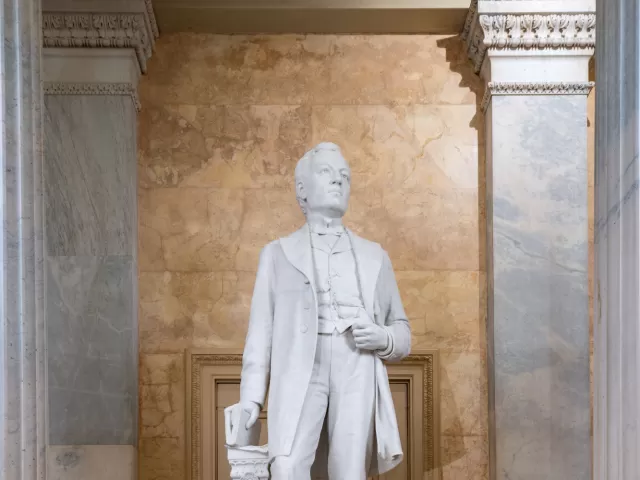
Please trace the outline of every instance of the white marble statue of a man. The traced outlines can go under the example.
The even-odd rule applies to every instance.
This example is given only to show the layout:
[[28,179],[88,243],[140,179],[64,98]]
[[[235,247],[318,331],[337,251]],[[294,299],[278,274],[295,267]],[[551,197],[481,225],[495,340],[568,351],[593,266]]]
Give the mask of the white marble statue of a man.
[[[338,146],[332,143],[321,143],[305,154],[295,168],[296,193],[307,220],[300,230],[267,245],[261,253],[252,303],[241,378],[241,407],[249,413],[248,428],[256,421],[268,390],[268,445],[272,480],[309,480],[312,466],[328,475],[330,480],[365,480],[367,476],[385,473],[402,460],[400,439],[384,361],[397,361],[410,354],[411,334],[388,255],[379,245],[357,236],[341,224],[350,198],[351,171]],[[328,445],[318,450],[323,425]],[[326,453],[321,459],[316,451]]]

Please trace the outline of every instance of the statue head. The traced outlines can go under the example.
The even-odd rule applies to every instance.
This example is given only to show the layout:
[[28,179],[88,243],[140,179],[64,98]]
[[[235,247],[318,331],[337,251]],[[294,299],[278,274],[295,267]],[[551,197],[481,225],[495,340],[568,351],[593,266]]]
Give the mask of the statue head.
[[351,173],[348,163],[344,158],[339,147],[335,143],[324,142],[317,145],[307,152],[303,156],[298,162],[295,169],[295,183],[298,202],[306,217],[309,212],[318,213],[328,217],[341,217],[346,213],[350,195]]

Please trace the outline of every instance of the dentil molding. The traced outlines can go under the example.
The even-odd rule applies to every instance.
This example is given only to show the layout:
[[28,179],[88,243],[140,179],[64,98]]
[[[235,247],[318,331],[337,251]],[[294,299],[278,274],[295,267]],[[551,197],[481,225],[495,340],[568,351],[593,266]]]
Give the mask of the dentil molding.
[[[565,52],[574,50],[579,51],[595,48],[595,31],[596,19],[594,13],[563,13],[559,12],[519,13],[483,13],[479,7],[478,0],[473,0],[461,35],[466,44],[468,55],[473,63],[476,73],[480,72],[488,50],[533,51],[537,50]],[[529,2],[499,2],[508,5],[521,5]]]
[[569,83],[557,82],[534,82],[530,83],[524,82],[489,82],[485,91],[481,106],[483,113],[488,107],[492,96],[520,95],[588,95],[594,85],[594,82],[575,82]]
[[53,95],[119,95],[130,96],[134,104],[137,111],[140,111],[141,105],[137,95],[135,86],[130,83],[80,83],[58,82],[44,82],[44,94]]

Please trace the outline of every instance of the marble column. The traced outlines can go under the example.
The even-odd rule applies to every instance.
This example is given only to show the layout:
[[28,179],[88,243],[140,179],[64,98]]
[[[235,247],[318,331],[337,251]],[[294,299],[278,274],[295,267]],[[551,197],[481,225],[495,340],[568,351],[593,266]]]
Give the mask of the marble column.
[[[138,78],[145,68],[155,36],[147,2],[127,2],[125,13],[107,10],[123,8],[124,2],[87,2],[92,11],[70,12],[65,2],[55,11],[56,2],[45,2],[43,69],[44,93],[45,223],[48,396],[49,419],[48,476],[49,480],[112,479],[132,479],[136,477],[136,453],[138,420],[137,288],[136,110],[140,108],[136,93]],[[112,30],[103,28],[106,21]]]
[[486,122],[487,192],[488,358],[490,429],[490,479],[586,480],[591,478],[588,280],[587,166],[587,96],[592,86],[588,81],[588,62],[594,51],[595,35],[594,5],[587,1],[524,1],[495,2],[481,0],[473,6],[464,33],[477,71],[488,81],[482,106]]
[[640,179],[639,157],[640,151],[640,6],[637,1],[621,0],[598,1],[598,25],[599,37],[596,58],[596,78],[598,82],[596,94],[595,220],[594,369],[594,478],[598,480],[623,480],[640,478],[640,198],[638,190]]
[[0,476],[4,480],[44,480],[45,470],[45,371],[43,281],[42,189],[42,150],[41,145],[42,95],[40,83],[40,50],[41,15],[39,3],[28,0],[5,0],[0,7],[0,27],[2,34],[0,49],[0,68],[2,87],[0,113],[2,119],[0,159],[2,163],[0,187],[2,193],[0,251],[2,270],[0,285]]

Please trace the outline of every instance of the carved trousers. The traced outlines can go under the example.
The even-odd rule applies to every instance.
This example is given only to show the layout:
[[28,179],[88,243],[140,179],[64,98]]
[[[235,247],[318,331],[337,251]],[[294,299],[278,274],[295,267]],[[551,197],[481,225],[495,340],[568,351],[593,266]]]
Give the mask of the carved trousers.
[[271,465],[271,480],[310,480],[312,467],[318,450],[318,460],[322,459],[322,465],[314,465],[314,472],[320,472],[319,478],[328,478],[332,480],[366,480],[372,453],[374,428],[375,385],[374,354],[368,351],[357,350],[350,329],[342,334],[335,331],[331,334],[318,334],[313,371],[290,455],[275,457]]

